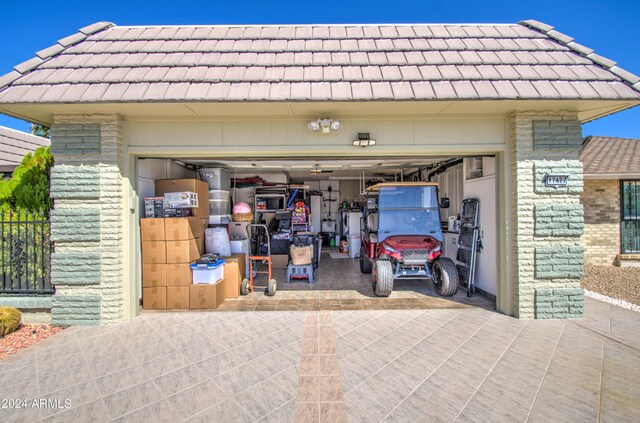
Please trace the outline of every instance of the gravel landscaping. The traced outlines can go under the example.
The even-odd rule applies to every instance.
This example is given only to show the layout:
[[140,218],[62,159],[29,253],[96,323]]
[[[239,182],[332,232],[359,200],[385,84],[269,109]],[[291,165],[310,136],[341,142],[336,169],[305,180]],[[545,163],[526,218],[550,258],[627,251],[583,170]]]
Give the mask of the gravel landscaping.
[[581,281],[581,285],[584,289],[604,295],[613,298],[625,301],[636,305],[640,305],[640,268],[636,268],[608,266],[585,266],[585,274]]
[[22,325],[19,329],[0,339],[0,360],[5,358],[33,344],[62,330],[64,328],[48,325]]

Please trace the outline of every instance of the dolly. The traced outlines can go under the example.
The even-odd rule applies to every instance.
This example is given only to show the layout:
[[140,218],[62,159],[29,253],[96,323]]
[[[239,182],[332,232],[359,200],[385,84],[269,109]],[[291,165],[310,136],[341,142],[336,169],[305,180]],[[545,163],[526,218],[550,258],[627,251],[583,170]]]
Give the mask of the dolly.
[[[272,278],[272,266],[269,231],[266,225],[260,224],[249,224],[246,229],[247,231],[249,242],[249,279],[245,278],[241,284],[241,294],[246,295],[250,292],[254,292],[254,277],[260,274],[268,274],[268,279],[267,286],[261,286],[266,289],[265,294],[269,296],[275,295],[277,288],[277,284],[276,280]],[[252,233],[252,228],[263,228],[266,234],[267,246],[267,252],[266,256],[258,255],[253,255],[254,250],[254,246],[253,242],[256,241],[256,246],[259,247],[258,236]],[[258,271],[258,262],[267,263],[267,271]]]

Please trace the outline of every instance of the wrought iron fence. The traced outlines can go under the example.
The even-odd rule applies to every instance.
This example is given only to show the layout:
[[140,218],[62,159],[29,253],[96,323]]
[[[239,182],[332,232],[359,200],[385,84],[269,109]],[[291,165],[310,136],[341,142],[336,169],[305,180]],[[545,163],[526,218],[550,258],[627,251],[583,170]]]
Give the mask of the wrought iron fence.
[[0,294],[43,295],[53,294],[54,289],[51,284],[51,255],[50,222],[43,214],[34,212],[26,212],[2,211],[0,215],[0,230],[1,234],[0,249],[0,264],[2,271],[0,282]]
[[621,195],[622,199],[621,216],[621,253],[640,253],[640,180],[623,180],[621,183]]

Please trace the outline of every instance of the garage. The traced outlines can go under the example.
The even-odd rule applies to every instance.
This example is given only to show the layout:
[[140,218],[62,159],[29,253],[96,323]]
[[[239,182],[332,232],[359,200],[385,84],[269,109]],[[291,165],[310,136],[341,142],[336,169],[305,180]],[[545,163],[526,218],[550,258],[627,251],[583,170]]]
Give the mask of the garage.
[[[145,197],[155,197],[157,180],[198,179],[198,169],[224,166],[231,174],[287,185],[289,199],[297,185],[302,202],[318,197],[330,204],[327,218],[320,213],[320,234],[330,245],[322,245],[317,281],[312,294],[358,292],[338,283],[362,278],[362,290],[372,290],[355,257],[334,259],[340,204],[361,206],[357,181],[381,173],[387,181],[437,183],[452,205],[439,219],[445,253],[462,238],[449,230],[464,199],[479,198],[478,234],[482,247],[477,255],[476,294],[471,299],[485,299],[499,312],[520,318],[578,318],[584,314],[584,293],[579,282],[584,270],[583,166],[579,159],[583,123],[639,105],[638,78],[548,25],[532,20],[512,24],[140,26],[119,26],[104,22],[93,24],[43,50],[0,79],[0,106],[4,114],[51,126],[53,166],[51,232],[56,245],[52,258],[52,321],[57,324],[108,324],[132,319],[141,312],[143,255],[140,225]],[[297,279],[289,290],[281,287],[273,298],[303,296],[310,284]],[[414,286],[402,281],[390,296],[367,299],[382,302],[428,285],[421,281]],[[188,254],[201,255],[196,241],[187,243]],[[242,303],[242,299],[225,298],[221,304]],[[409,307],[405,299],[389,307]],[[259,210],[272,210],[268,198]],[[230,183],[228,207],[234,194]],[[436,295],[429,298],[451,302]]]
[[[497,289],[495,155],[465,157],[431,156],[431,157],[368,158],[365,156],[350,158],[146,158],[137,159],[139,204],[151,219],[141,219],[142,281],[139,287],[143,309],[318,310],[319,309],[451,308],[477,306],[494,310]],[[199,286],[196,274],[187,270],[195,256],[184,256],[183,263],[152,263],[144,255],[149,248],[156,248],[157,242],[146,242],[145,225],[157,223],[159,211],[146,212],[146,205],[163,201],[164,187],[173,178],[187,189],[198,179],[198,190],[209,190],[204,203],[210,215],[201,219],[207,242],[198,242],[205,249],[199,253],[220,253],[220,266],[228,270],[221,280],[210,280],[226,287],[218,286],[217,298],[200,298],[195,292],[200,292],[200,297],[213,296],[214,286]],[[383,233],[393,232],[396,238],[409,235],[430,236],[438,242],[433,245],[418,245],[427,255],[433,250],[437,258],[449,259],[455,286],[446,289],[434,284],[433,261],[428,255],[413,261],[412,267],[407,256],[389,261],[389,272],[394,273],[386,293],[372,284],[377,273],[372,268],[380,254],[376,251]],[[267,289],[267,275],[256,275],[254,292],[243,292],[242,280],[250,280],[249,256],[267,256],[267,237],[273,278],[278,289],[272,297]],[[473,250],[462,243],[460,248],[466,251],[457,256],[463,200],[477,201],[477,216],[465,225],[476,229],[477,241]],[[378,190],[379,184],[392,186],[395,195],[403,188],[408,192],[399,198],[398,210],[378,209],[385,188]],[[432,190],[438,195],[435,204],[427,204],[435,209],[417,211],[411,203],[412,193]],[[229,236],[231,256],[216,246],[213,233],[222,229]],[[379,215],[389,228],[374,231],[366,223]],[[248,208],[248,216],[233,212],[239,203]],[[168,270],[166,280],[154,278],[163,266]],[[207,215],[198,207],[185,212],[200,217]],[[262,271],[268,267],[259,261],[253,263]],[[251,227],[248,235],[247,225],[264,224],[265,228]],[[173,208],[167,210],[165,217],[175,213]],[[359,134],[370,143],[369,134]],[[377,243],[361,242],[371,237]],[[304,254],[297,261],[293,253]],[[395,266],[401,263],[405,268],[395,270]],[[437,216],[431,220],[423,216]]]

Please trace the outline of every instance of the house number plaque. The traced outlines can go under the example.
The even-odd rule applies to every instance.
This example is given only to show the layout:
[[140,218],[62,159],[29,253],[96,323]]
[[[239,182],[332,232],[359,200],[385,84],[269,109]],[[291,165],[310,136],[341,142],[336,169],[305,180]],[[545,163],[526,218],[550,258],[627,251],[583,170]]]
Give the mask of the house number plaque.
[[546,174],[544,177],[544,182],[545,186],[552,187],[566,187],[568,184],[568,175],[556,175]]

